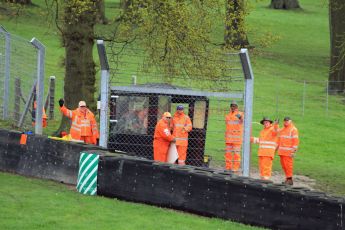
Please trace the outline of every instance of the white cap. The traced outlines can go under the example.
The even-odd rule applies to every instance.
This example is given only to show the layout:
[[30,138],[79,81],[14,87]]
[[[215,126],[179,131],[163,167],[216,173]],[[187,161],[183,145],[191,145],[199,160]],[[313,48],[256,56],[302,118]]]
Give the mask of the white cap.
[[169,112],[164,112],[163,117],[166,117],[171,118],[171,113]]
[[78,105],[79,107],[84,106],[86,106],[86,102],[84,101],[80,101]]

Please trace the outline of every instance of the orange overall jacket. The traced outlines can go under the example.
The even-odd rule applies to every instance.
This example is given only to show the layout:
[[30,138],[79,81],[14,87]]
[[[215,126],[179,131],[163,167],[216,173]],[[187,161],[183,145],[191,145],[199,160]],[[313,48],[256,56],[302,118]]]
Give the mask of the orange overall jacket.
[[259,143],[258,156],[263,156],[274,157],[274,154],[277,148],[278,138],[277,133],[278,135],[278,128],[271,125],[272,126],[263,129],[260,133],[260,134],[259,138],[254,137],[252,138],[251,139],[253,143]]
[[169,146],[170,142],[174,139],[174,136],[170,134],[170,129],[167,124],[162,118],[157,124],[155,128],[154,137],[154,142],[162,144],[167,145]]
[[96,144],[99,137],[99,134],[96,121],[94,115],[91,111],[87,109],[85,114],[82,113],[78,108],[74,110],[68,110],[65,106],[61,106],[60,110],[63,114],[72,120],[72,122],[70,132],[71,138],[77,140],[82,140],[84,136],[85,137],[90,137],[92,141],[91,140],[92,144]]
[[298,131],[296,127],[295,127],[292,122],[289,126],[285,127],[284,127],[279,131],[278,138],[278,155],[283,156],[289,156],[297,150],[299,142]]
[[171,126],[173,130],[173,135],[176,139],[176,145],[179,146],[188,146],[188,134],[192,129],[192,124],[191,120],[188,115],[186,115],[183,113],[179,114],[181,113],[176,112],[174,115]]
[[173,134],[171,136],[170,127],[167,125],[169,124],[162,119],[156,124],[154,135],[153,147],[154,149],[154,160],[160,161],[162,162],[166,162],[167,155],[170,144],[170,143],[174,138]]
[[231,112],[225,117],[226,127],[225,137],[226,143],[233,143],[242,144],[243,128],[243,124],[241,120],[236,117],[237,114],[240,114],[242,118],[243,119],[244,119],[244,115],[243,112],[235,111],[233,112]]

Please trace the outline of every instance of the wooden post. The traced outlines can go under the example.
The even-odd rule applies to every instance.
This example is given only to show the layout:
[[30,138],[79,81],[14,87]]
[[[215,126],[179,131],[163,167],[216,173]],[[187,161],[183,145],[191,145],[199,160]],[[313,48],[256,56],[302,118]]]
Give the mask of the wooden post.
[[21,91],[21,79],[17,77],[15,79],[15,91],[14,106],[14,110],[13,112],[15,124],[18,124],[20,117],[20,109]]
[[54,119],[54,111],[55,95],[55,76],[50,76],[49,93],[49,119],[52,120]]

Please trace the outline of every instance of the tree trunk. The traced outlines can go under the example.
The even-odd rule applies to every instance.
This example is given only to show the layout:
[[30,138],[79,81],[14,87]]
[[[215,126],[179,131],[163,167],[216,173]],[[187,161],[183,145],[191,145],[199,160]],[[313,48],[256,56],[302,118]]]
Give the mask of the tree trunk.
[[122,10],[127,10],[130,5],[132,2],[132,0],[120,0],[120,8],[124,9]]
[[300,8],[300,6],[298,0],[271,0],[270,8],[277,9],[293,9]]
[[[96,104],[94,99],[95,89],[95,64],[93,60],[94,28],[96,17],[95,9],[90,9],[91,13],[87,11],[74,15],[75,10],[74,6],[69,5],[69,6],[65,8],[64,24],[62,36],[63,40],[63,45],[65,48],[65,69],[64,92],[65,106],[70,109],[74,109],[78,107],[78,102],[82,100],[86,102],[90,110],[96,111]],[[68,132],[69,122],[65,117],[61,123],[59,128],[56,134],[63,130]]]
[[329,5],[329,12],[330,34],[331,51],[330,58],[329,91],[330,94],[343,93],[345,92],[345,56],[344,58],[345,52],[345,12],[344,14],[345,7],[345,3],[341,0],[330,0]]
[[97,14],[96,19],[97,23],[103,24],[107,24],[108,22],[108,21],[105,15],[105,4],[104,0],[99,0],[96,2]]
[[51,135],[57,137],[62,137],[61,134],[62,131],[69,133],[71,121],[67,117],[63,116],[61,120],[61,122],[59,128]]
[[65,8],[65,23],[63,35],[63,42],[65,49],[65,74],[64,95],[66,106],[70,108],[74,108],[78,106],[78,102],[82,100],[86,101],[88,107],[95,111],[96,105],[94,98],[95,90],[95,64],[93,60],[94,31],[95,19],[95,15],[87,11],[71,18],[71,8]]
[[239,49],[245,47],[247,47],[249,44],[245,29],[244,18],[245,20],[245,8],[244,1],[242,0],[226,0],[226,5],[225,28],[224,41],[226,49],[227,48],[232,48]]
[[95,65],[93,59],[93,53],[92,53],[94,42],[94,37],[93,24],[83,22],[79,22],[78,25],[68,24],[64,36],[66,57],[65,62],[65,80],[64,89],[66,106],[70,108],[77,107],[79,101],[82,100],[86,101],[88,107],[92,109],[96,108],[94,99],[95,87]]

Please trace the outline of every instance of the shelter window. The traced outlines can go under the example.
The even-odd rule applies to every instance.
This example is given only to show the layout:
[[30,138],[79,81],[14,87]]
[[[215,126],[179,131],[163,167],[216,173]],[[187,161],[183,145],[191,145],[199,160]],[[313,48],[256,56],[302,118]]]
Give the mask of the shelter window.
[[129,134],[147,134],[148,120],[149,97],[137,96],[120,96],[116,101],[116,117],[118,121],[115,126],[113,131],[114,133]]
[[170,108],[171,97],[169,96],[159,96],[158,101],[158,108],[157,121],[159,121],[162,117],[163,113],[168,111],[169,112],[171,111]]
[[206,106],[206,101],[196,101],[194,107],[193,124],[193,128],[196,128],[203,129],[205,124],[205,120]]

